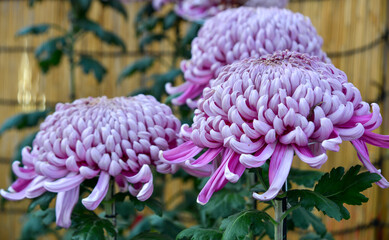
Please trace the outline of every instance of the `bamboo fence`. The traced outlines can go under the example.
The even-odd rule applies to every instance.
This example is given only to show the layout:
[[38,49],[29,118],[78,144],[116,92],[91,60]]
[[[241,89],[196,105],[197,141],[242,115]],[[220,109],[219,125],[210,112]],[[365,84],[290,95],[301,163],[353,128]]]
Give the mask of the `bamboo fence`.
[[[389,134],[389,97],[383,98],[389,89],[386,83],[389,75],[388,64],[388,25],[388,2],[384,0],[292,0],[287,7],[293,11],[299,12],[309,17],[324,41],[323,49],[327,52],[335,66],[344,71],[348,76],[349,81],[360,89],[363,99],[369,102],[375,102],[379,99],[384,122],[379,132]],[[68,90],[69,66],[64,60],[59,67],[52,70],[45,76],[39,73],[33,54],[33,49],[49,36],[55,36],[56,32],[51,32],[47,35],[38,37],[15,38],[16,31],[25,26],[34,23],[50,22],[62,25],[67,24],[67,12],[69,7],[65,1],[56,0],[44,1],[29,9],[27,0],[0,0],[0,123],[17,112],[44,108],[58,102],[68,102]],[[92,75],[84,76],[79,69],[76,74],[77,88],[77,97],[97,96],[104,95],[110,97],[126,95],[142,85],[142,76],[138,74],[118,85],[116,83],[117,76],[124,67],[141,56],[137,51],[133,20],[140,3],[127,4],[129,16],[128,22],[111,10],[102,8],[94,3],[90,18],[100,22],[105,27],[119,34],[127,43],[128,53],[118,55],[119,49],[101,43],[92,36],[87,36],[76,48],[91,53],[100,60],[109,71],[103,82],[98,85]],[[364,193],[370,198],[368,203],[361,206],[349,207],[351,219],[347,221],[337,222],[326,217],[322,219],[336,239],[389,239],[388,199],[389,192],[375,186]],[[0,239],[18,239],[23,215],[28,205],[28,200],[19,202],[9,202],[0,208]],[[17,143],[32,130],[15,131],[11,130],[0,137],[0,188],[7,188],[10,183],[10,161]],[[342,166],[346,168],[359,163],[354,149],[349,143],[341,145],[341,151],[337,153],[330,153],[328,162],[322,167],[322,171],[328,171],[335,166]],[[389,161],[388,152],[374,147],[371,149],[371,159],[381,167],[385,176],[389,178]],[[184,187],[178,182],[168,181],[171,187],[167,188],[167,197],[174,194],[173,189],[177,190]],[[168,44],[163,43],[159,45],[154,44],[151,49],[157,52],[165,52],[170,50]],[[162,72],[166,66],[154,66],[152,72]],[[307,168],[299,161],[294,161],[294,167]],[[169,62],[169,56],[162,56]],[[291,239],[298,238],[290,234]]]

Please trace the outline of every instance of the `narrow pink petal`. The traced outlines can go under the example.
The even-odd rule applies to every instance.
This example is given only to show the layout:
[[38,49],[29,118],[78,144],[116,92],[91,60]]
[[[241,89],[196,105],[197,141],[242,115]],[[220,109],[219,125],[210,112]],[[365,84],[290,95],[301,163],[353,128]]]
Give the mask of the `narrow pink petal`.
[[52,182],[45,182],[44,186],[48,191],[53,192],[64,192],[68,191],[72,189],[76,186],[78,186],[84,181],[84,177],[81,175],[72,175],[57,180]]
[[366,145],[364,141],[362,140],[353,140],[355,141],[351,141],[357,152],[358,157],[365,167],[372,173],[376,173],[380,175],[381,177],[381,179],[376,184],[382,188],[388,188],[389,186],[389,182],[385,179],[380,170],[377,170],[371,162],[369,157],[369,153]]
[[251,143],[247,143],[241,142],[236,140],[234,136],[230,136],[224,140],[224,145],[227,146],[228,146],[236,152],[240,154],[248,154],[253,153],[257,151],[264,145],[264,141],[261,139],[255,142]]
[[12,183],[11,187],[13,191],[19,192],[26,188],[33,180],[34,179],[25,179],[19,178],[13,183]]
[[141,201],[145,201],[152,195],[153,191],[153,177],[151,177],[149,181],[143,185],[141,189],[137,195],[137,199]]
[[364,134],[365,130],[362,124],[361,123],[357,123],[357,125],[351,128],[342,128],[334,127],[334,130],[336,130],[341,138],[346,141],[351,141],[359,138]]
[[306,146],[302,147],[301,146],[293,145],[293,150],[294,148],[295,152],[303,162],[307,163],[310,166],[314,168],[319,168],[327,161],[328,157],[324,152],[323,154],[316,156],[314,156],[310,149]]
[[382,135],[368,131],[365,131],[364,135],[361,137],[361,141],[362,140],[369,144],[380,147],[385,148],[389,148],[389,135]]
[[193,176],[200,177],[207,177],[211,175],[214,169],[212,165],[210,164],[205,165],[200,167],[192,167],[191,165],[187,166],[188,165],[182,166],[181,166],[187,173]]
[[139,183],[137,182],[144,183],[149,182],[153,177],[149,165],[145,164],[144,164],[139,171],[139,172],[132,176],[127,176],[124,174],[125,178],[126,176],[127,181],[134,184],[135,183]]
[[237,153],[233,152],[232,152],[231,156],[226,160],[228,161],[225,168],[225,176],[227,180],[233,183],[235,183],[239,180],[246,168],[239,162],[239,156]]
[[[220,166],[219,166],[215,172],[207,182],[206,184],[201,191],[198,196],[197,201],[199,204],[203,205],[207,203],[213,194],[215,192],[219,190],[224,187],[227,183],[228,182],[226,178],[225,177],[224,171],[227,161],[223,161],[222,162]],[[223,160],[224,160],[224,156],[225,156],[227,151],[225,151],[225,155],[224,153]]]
[[292,147],[283,145],[283,146],[278,147],[278,144],[275,151],[280,151],[281,154],[277,154],[276,159],[272,157],[271,162],[274,161],[278,163],[277,166],[270,169],[269,167],[269,171],[276,171],[272,182],[271,183],[269,189],[265,193],[261,194],[253,193],[253,198],[263,201],[268,201],[276,197],[286,180],[290,170],[293,158],[293,151]]
[[242,164],[247,168],[256,168],[262,166],[272,155],[275,149],[276,145],[276,143],[272,143],[274,144],[268,144],[264,146],[253,155],[249,154],[242,154],[239,159]]
[[87,209],[91,210],[95,210],[104,198],[106,196],[109,186],[110,175],[106,172],[101,170],[100,175],[98,181],[96,185],[90,195],[86,198],[82,199],[82,203]]
[[84,178],[88,179],[91,179],[98,175],[100,171],[101,170],[94,170],[89,167],[83,166],[82,167],[81,166],[79,170],[80,172],[80,176],[81,174]]
[[44,183],[47,181],[49,181],[46,177],[42,176],[37,176],[33,181],[28,187],[26,193],[26,197],[29,198],[35,198],[43,194],[46,190],[44,187]]
[[193,142],[189,141],[188,141],[173,149],[166,151],[160,151],[159,155],[161,160],[166,161],[172,163],[178,163],[183,162],[195,156],[200,152],[201,152],[202,148],[196,146]]
[[213,149],[209,149],[204,153],[197,159],[193,161],[187,160],[186,163],[189,167],[200,167],[205,165],[212,161],[221,151],[224,148],[220,147],[219,148]]
[[8,192],[2,189],[0,189],[0,192],[1,196],[8,200],[15,201],[21,200],[25,198],[26,198],[25,192],[26,194],[26,189],[21,190],[23,191],[17,192]]
[[33,179],[36,175],[36,174],[33,168],[27,168],[19,167],[20,163],[19,161],[14,161],[12,164],[12,169],[15,175],[20,178],[25,179]]
[[77,186],[72,189],[65,192],[60,192],[57,194],[56,207],[56,224],[61,227],[68,228],[70,227],[71,223],[71,214],[72,212],[74,207],[78,201],[79,195],[79,186]]
[[186,82],[176,87],[173,87],[171,83],[167,83],[165,86],[165,89],[168,94],[172,95],[178,93],[184,92],[189,86],[192,83],[188,82]]

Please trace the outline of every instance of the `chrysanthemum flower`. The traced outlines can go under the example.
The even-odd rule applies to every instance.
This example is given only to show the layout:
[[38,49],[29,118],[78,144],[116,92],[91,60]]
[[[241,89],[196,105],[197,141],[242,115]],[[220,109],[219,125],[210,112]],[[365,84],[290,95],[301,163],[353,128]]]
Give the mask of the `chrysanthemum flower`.
[[[105,97],[80,99],[68,104],[57,104],[55,113],[47,117],[45,121],[41,124],[40,129],[33,143],[33,148],[24,148],[22,152],[22,168],[19,161],[13,162],[12,169],[18,178],[11,186],[8,191],[1,190],[1,195],[10,200],[20,200],[24,198],[35,198],[47,191],[58,192],[56,206],[57,225],[68,228],[71,224],[70,217],[73,208],[78,201],[80,184],[86,179],[98,178],[97,184],[90,195],[81,201],[88,210],[95,210],[108,192],[110,178],[114,179],[122,191],[127,190],[141,201],[148,199],[153,191],[153,176],[150,168],[153,164],[158,172],[169,173],[176,171],[178,166],[167,164],[159,160],[158,154],[160,150],[165,150],[177,146],[178,134],[181,125],[179,120],[173,115],[169,107],[160,103],[152,96],[139,95],[135,97],[122,97],[109,99]],[[191,173],[202,175],[201,171]]]
[[273,8],[268,9],[262,8],[256,8],[242,7],[240,8],[227,10],[206,21],[204,25],[200,30],[198,36],[192,41],[192,59],[181,62],[181,66],[186,82],[177,87],[172,87],[170,84],[165,87],[169,94],[175,94],[182,93],[182,95],[174,99],[173,103],[179,105],[187,103],[190,107],[196,107],[192,100],[198,97],[202,92],[205,87],[209,86],[210,80],[216,78],[218,74],[223,67],[236,61],[251,57],[259,57],[263,55],[270,54],[278,50],[287,50],[305,53],[313,56],[317,56],[323,61],[329,62],[329,60],[321,49],[322,43],[322,38],[317,34],[315,29],[308,18],[298,13],[294,13],[289,10]]
[[[378,174],[383,178],[376,184],[384,188],[388,187],[389,183],[373,165],[370,161],[366,143],[389,149],[389,137],[372,133],[382,122],[378,104],[372,104],[372,113],[368,104],[362,100],[359,90],[347,81],[347,76],[331,64],[323,63],[319,58],[287,51],[279,51],[271,55],[248,59],[231,64],[223,69],[216,80],[212,82],[210,88],[206,88],[195,112],[194,122],[191,128],[184,124],[180,132],[187,141],[176,148],[160,153],[167,162],[176,163],[186,162],[192,168],[203,167],[213,161],[217,168],[198,196],[198,203],[206,204],[214,192],[220,190],[228,182],[237,182],[246,168],[260,168],[270,157],[269,176],[270,187],[264,194],[253,193],[254,198],[265,201],[275,198],[286,180],[290,170],[294,154],[313,168],[320,168],[327,160],[326,150],[338,151],[341,141],[351,141],[358,153],[360,160],[369,171]],[[203,150],[207,150],[193,162],[193,158]]]

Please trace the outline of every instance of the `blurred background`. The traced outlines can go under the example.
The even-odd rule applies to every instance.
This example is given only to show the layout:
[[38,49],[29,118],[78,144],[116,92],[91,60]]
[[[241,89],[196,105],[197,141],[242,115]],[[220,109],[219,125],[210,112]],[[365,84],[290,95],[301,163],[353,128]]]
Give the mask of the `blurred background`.
[[[380,104],[384,122],[378,132],[389,135],[389,113],[388,78],[389,74],[388,47],[389,6],[387,0],[291,0],[287,7],[295,12],[299,12],[309,17],[324,41],[323,49],[328,54],[335,66],[346,73],[350,82],[360,89],[363,99],[368,102],[376,102]],[[59,66],[50,70],[46,75],[42,74],[34,56],[35,48],[48,38],[56,36],[53,30],[42,36],[15,37],[16,32],[22,28],[33,23],[53,23],[67,27],[69,6],[68,1],[54,0],[47,0],[37,3],[30,9],[28,0],[0,0],[0,124],[17,113],[43,110],[54,107],[57,102],[69,102],[69,62],[63,60]],[[92,35],[87,35],[76,44],[75,51],[85,53],[100,61],[108,71],[102,82],[98,83],[92,74],[85,75],[80,67],[75,70],[76,88],[76,98],[105,95],[110,97],[127,95],[138,89],[149,86],[146,76],[156,73],[165,72],[173,66],[179,66],[180,59],[174,56],[174,45],[171,40],[178,37],[182,38],[189,27],[187,23],[182,23],[170,37],[164,40],[148,44],[143,52],[139,51],[138,42],[134,25],[136,14],[143,3],[125,3],[128,15],[127,20],[109,8],[104,8],[98,4],[92,4],[89,17],[120,36],[128,47],[125,53],[114,46],[104,44]],[[369,202],[360,206],[349,206],[351,220],[339,222],[323,217],[325,223],[335,239],[389,239],[389,192],[375,186],[366,192]],[[21,130],[10,130],[0,136],[0,188],[7,188],[11,183],[10,163],[16,158],[19,143],[37,129],[35,127]],[[18,239],[26,210],[29,201],[9,202],[0,205],[0,239]],[[328,171],[335,166],[342,166],[346,168],[359,163],[355,152],[350,143],[344,143],[339,153],[329,155],[329,160],[321,170]],[[118,83],[117,79],[125,66],[145,56],[154,56],[161,60],[142,73],[136,73]],[[376,147],[370,149],[372,159],[377,167],[382,169],[384,176],[389,177],[389,156],[387,151]],[[167,198],[184,186],[177,181],[169,180],[165,189]],[[294,161],[294,166],[304,168],[300,161]]]

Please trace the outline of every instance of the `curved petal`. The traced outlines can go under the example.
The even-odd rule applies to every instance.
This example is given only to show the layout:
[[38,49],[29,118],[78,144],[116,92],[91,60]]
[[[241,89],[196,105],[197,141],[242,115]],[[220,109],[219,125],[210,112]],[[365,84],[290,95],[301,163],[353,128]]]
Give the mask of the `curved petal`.
[[96,185],[90,195],[86,198],[82,199],[82,203],[87,209],[92,210],[96,209],[106,195],[108,191],[109,185],[110,175],[106,172],[101,170],[100,175],[98,181]]
[[275,149],[276,145],[276,143],[271,143],[273,144],[268,144],[264,146],[253,155],[249,154],[242,154],[239,159],[242,164],[247,168],[256,168],[262,166],[272,155]]
[[132,176],[128,176],[124,175],[128,182],[135,184],[136,183],[145,183],[150,181],[150,179],[154,178],[152,177],[152,173],[149,166],[150,165],[144,164],[139,171],[139,172]]
[[364,134],[365,130],[362,124],[361,123],[357,123],[354,127],[350,128],[342,128],[334,127],[334,130],[336,130],[341,138],[343,139],[341,140],[351,141],[359,138]]
[[84,177],[81,175],[72,175],[57,180],[52,182],[45,182],[44,186],[48,191],[53,192],[63,192],[68,191],[72,189],[76,186],[78,186],[84,181]]
[[384,148],[389,148],[389,135],[382,135],[368,131],[365,131],[364,135],[360,139],[367,143],[372,145]]
[[261,194],[253,193],[253,198],[263,201],[268,201],[276,197],[286,180],[290,170],[293,158],[293,151],[292,147],[278,144],[275,151],[278,154],[273,154],[270,165],[269,172],[269,179],[271,172],[275,172],[274,176],[270,184],[269,189],[265,193]]
[[224,145],[227,146],[228,146],[236,152],[240,154],[248,154],[253,153],[257,151],[264,145],[264,141],[261,139],[255,142],[251,143],[247,143],[241,142],[236,140],[234,136],[230,136],[224,140]]
[[237,153],[233,152],[232,152],[231,156],[227,159],[227,164],[225,168],[225,176],[227,180],[233,183],[235,183],[239,180],[246,168],[239,162],[239,156]]
[[325,153],[315,156],[313,154],[309,148],[305,146],[306,147],[301,147],[296,145],[292,145],[295,152],[303,162],[307,163],[310,166],[314,168],[319,168],[327,161],[328,157]]
[[371,162],[369,156],[368,150],[366,144],[361,140],[353,140],[355,141],[351,141],[357,152],[358,157],[363,164],[371,173],[375,173],[381,176],[381,179],[376,184],[382,188],[387,188],[389,187],[389,183],[383,176],[380,171],[381,170],[377,170]]
[[20,163],[19,161],[14,161],[12,164],[12,169],[15,175],[20,178],[25,179],[32,179],[37,175],[34,170],[34,168],[27,168],[19,167]]
[[204,153],[197,159],[193,161],[188,160],[185,162],[188,167],[200,167],[205,165],[212,161],[221,151],[224,148],[220,147],[219,148],[213,149],[209,149]]
[[143,185],[141,189],[137,195],[137,199],[141,201],[145,201],[152,195],[153,191],[153,177],[151,177],[149,181]]
[[77,186],[72,189],[65,192],[60,192],[57,194],[56,207],[56,224],[61,227],[68,228],[70,227],[71,223],[71,214],[73,210],[74,207],[78,201],[79,193],[79,186]]
[[188,141],[173,149],[166,151],[160,151],[159,155],[161,160],[170,163],[178,163],[183,162],[195,156],[200,152],[201,152],[202,148],[196,146],[192,141]]

